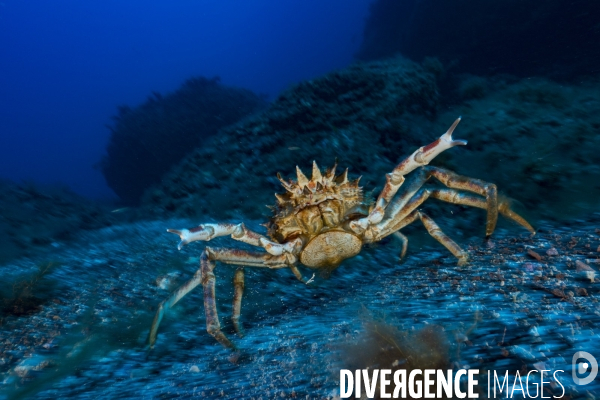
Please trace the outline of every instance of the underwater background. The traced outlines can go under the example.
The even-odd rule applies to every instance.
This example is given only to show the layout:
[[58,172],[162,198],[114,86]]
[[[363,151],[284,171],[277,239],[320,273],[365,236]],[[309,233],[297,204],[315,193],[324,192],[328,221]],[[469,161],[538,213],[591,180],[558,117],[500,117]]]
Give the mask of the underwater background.
[[[0,12],[0,398],[223,398],[228,399],[339,398],[339,369],[478,368],[482,374],[480,398],[487,398],[487,373],[510,370],[510,390],[517,399],[524,393],[514,378],[536,370],[549,370],[546,376],[531,373],[530,391],[545,378],[545,396],[592,400],[600,396],[600,376],[586,386],[572,380],[572,356],[579,350],[600,357],[600,140],[600,3],[593,1],[366,0],[118,2],[26,1],[2,0]],[[485,211],[429,199],[422,207],[470,256],[464,267],[417,222],[401,231],[409,238],[408,254],[400,260],[401,242],[392,236],[364,249],[327,276],[316,274],[311,286],[300,283],[289,270],[247,269],[241,317],[246,335],[236,336],[231,323],[234,268],[218,263],[216,297],[222,328],[239,350],[225,349],[206,331],[202,287],[189,293],[163,318],[154,349],[147,346],[148,333],[159,303],[197,272],[204,243],[194,243],[177,250],[178,239],[165,229],[191,228],[201,223],[240,222],[263,235],[277,194],[285,191],[276,175],[296,179],[296,165],[308,172],[314,159],[323,169],[336,163],[361,183],[367,201],[376,199],[392,169],[413,151],[436,140],[459,116],[463,117],[453,136],[469,143],[446,151],[430,164],[496,184],[503,197],[536,228],[536,236],[502,217],[491,239],[485,240]],[[210,245],[246,249],[250,246],[223,236]],[[559,369],[562,387],[551,377]],[[314,271],[299,266],[308,279]]]

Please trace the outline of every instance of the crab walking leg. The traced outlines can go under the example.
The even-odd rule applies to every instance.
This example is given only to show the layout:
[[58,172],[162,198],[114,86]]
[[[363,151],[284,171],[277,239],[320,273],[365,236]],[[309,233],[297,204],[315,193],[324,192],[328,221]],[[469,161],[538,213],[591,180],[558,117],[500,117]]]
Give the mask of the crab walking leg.
[[[486,201],[480,197],[468,194],[469,193],[463,193],[453,189],[436,189],[431,191],[430,197],[438,199],[450,203],[470,206],[484,209],[488,206]],[[522,226],[533,234],[535,234],[534,228],[521,216],[512,210],[510,208],[510,203],[505,199],[500,199],[498,205],[498,210],[500,214],[514,221]]]
[[369,221],[368,217],[360,219],[356,221],[351,221],[349,225],[356,233],[361,234],[367,230],[373,231],[372,240],[376,241],[396,231],[398,229],[389,229],[388,226],[396,223],[404,218],[421,204],[429,196],[429,192],[426,192],[421,188],[428,178],[422,168],[415,173],[415,177],[409,181],[408,185],[404,187],[400,194],[393,199],[386,207],[385,212],[385,218],[376,224]]
[[444,151],[458,145],[466,145],[468,141],[462,140],[453,140],[452,135],[461,118],[459,117],[443,135],[435,141],[426,146],[419,148],[403,161],[390,173],[386,175],[386,183],[376,202],[376,206],[367,217],[360,220],[359,224],[365,228],[369,224],[375,224],[380,222],[383,218],[386,206],[396,194],[398,190],[405,180],[404,176],[408,174],[419,167],[427,165],[438,155]]
[[[478,196],[465,193],[452,189],[420,189],[410,200],[406,205],[393,216],[383,221],[374,227],[375,232],[374,241],[380,240],[387,236],[397,233],[398,230],[414,221],[418,217],[412,212],[429,197],[455,204],[470,206],[484,209],[488,208],[486,200]],[[535,235],[535,229],[522,217],[511,209],[509,202],[505,200],[501,200],[498,206],[499,213],[519,224]]]
[[441,168],[428,166],[424,168],[428,177],[433,176],[443,184],[448,187],[454,189],[460,189],[475,193],[485,197],[486,201],[487,216],[486,229],[486,237],[491,236],[497,223],[498,215],[498,201],[497,188],[495,184],[490,183],[477,179],[462,176],[448,170]]
[[[455,204],[465,205],[485,209],[488,207],[487,201],[479,196],[464,193],[454,189],[421,189],[393,216],[383,221],[379,224],[373,227],[376,234],[373,240],[378,241],[391,234],[399,234],[398,230],[411,223],[418,217],[413,211],[429,197]],[[505,200],[501,200],[498,206],[499,213],[519,224],[535,235],[535,230],[525,219],[511,209],[509,202]]]
[[[419,219],[419,216],[418,211],[414,211],[411,213],[405,218],[399,221],[397,221],[397,223],[394,227],[394,232],[397,231],[412,223],[418,219]],[[392,233],[391,231],[388,235]]]
[[[391,220],[396,221],[400,220],[413,209],[406,210],[409,204],[413,203],[420,187],[428,180],[433,177],[449,188],[465,190],[485,197],[484,203],[483,207],[475,206],[487,210],[486,237],[489,237],[493,232],[497,223],[498,213],[501,207],[498,203],[498,198],[496,185],[480,180],[459,175],[451,171],[441,168],[429,166],[425,166],[416,172],[414,178],[409,185],[405,187],[401,193],[393,199],[386,209],[387,218],[375,226],[382,232],[383,237],[392,233],[394,229],[383,232],[384,228],[394,224]],[[512,211],[507,202],[503,207],[506,216],[514,220],[529,230],[533,232],[533,228],[521,217]],[[445,201],[454,202],[444,199],[439,199]],[[429,191],[428,196],[434,191]],[[465,203],[455,203],[461,204],[470,205]],[[482,204],[480,201],[476,204]]]
[[[386,219],[390,218],[394,218],[405,209],[406,205],[411,201],[427,180],[427,175],[421,167],[413,175],[409,182],[386,207]],[[405,213],[406,216],[409,213]]]
[[408,243],[408,238],[403,234],[397,231],[392,234],[400,240],[402,244],[402,248],[401,252],[400,259],[404,258],[405,255],[407,251]]
[[463,265],[467,262],[468,256],[466,252],[444,233],[434,221],[422,211],[414,210],[403,219],[396,221],[396,223],[393,227],[394,231],[387,234],[398,233],[397,231],[419,219],[420,219],[423,224],[431,236],[433,237],[450,251],[453,255],[459,259],[458,264]]
[[235,348],[232,342],[222,333],[217,310],[215,291],[216,278],[213,271],[217,264],[209,258],[208,250],[201,255],[202,284],[204,289],[204,301],[205,313],[207,332],[224,346],[230,348]]
[[293,265],[289,265],[289,267],[292,272],[297,279],[301,282],[305,284],[307,284],[308,280],[304,277],[297,267],[298,266]]
[[447,236],[431,218],[421,211],[417,211],[418,216],[430,235],[447,248],[458,260],[458,265],[465,265],[468,259],[468,254],[464,251],[451,239]]
[[[224,346],[230,348],[235,348],[232,342],[222,333],[217,310],[215,291],[216,279],[213,271],[216,266],[216,260],[228,264],[263,267],[280,268],[285,267],[285,256],[276,257],[269,254],[259,253],[252,253],[235,249],[215,249],[207,247],[201,257],[202,282],[204,290],[204,301],[207,331],[211,335]],[[241,308],[241,291],[235,289],[234,302],[239,301]],[[233,317],[239,317],[239,312],[234,309]]]
[[[427,189],[419,189],[401,209],[397,210],[395,214],[384,220],[372,228],[375,233],[372,240],[378,241],[400,229],[399,225],[424,202],[428,199],[431,194],[431,190]],[[406,226],[407,224],[401,225]]]
[[181,286],[167,299],[161,302],[159,305],[152,324],[148,339],[150,347],[153,347],[156,341],[158,328],[166,311],[167,311],[188,293],[201,283],[201,269],[198,269],[193,278]]
[[238,268],[235,273],[233,280],[234,290],[232,318],[233,325],[236,332],[241,336],[243,335],[243,330],[239,322],[241,311],[241,306],[244,288],[245,285],[244,280],[244,272],[243,268]]
[[287,260],[285,256],[273,256],[267,253],[251,252],[235,249],[227,249],[206,247],[201,257],[200,269],[195,273],[194,277],[174,291],[170,297],[160,303],[149,334],[149,344],[152,348],[156,341],[158,328],[165,313],[189,292],[202,283],[204,290],[204,298],[207,326],[207,331],[226,347],[233,347],[232,343],[221,333],[215,301],[215,277],[213,271],[215,267],[215,260],[228,264],[253,267],[274,268],[285,268]]
[[178,229],[167,229],[167,232],[176,234],[180,237],[181,241],[178,246],[179,251],[185,245],[195,241],[208,241],[217,237],[231,235],[231,238],[254,246],[261,247],[260,240],[262,239],[266,239],[266,237],[247,229],[243,223],[238,224],[224,223],[210,223],[206,224],[202,224],[194,228],[177,230]]

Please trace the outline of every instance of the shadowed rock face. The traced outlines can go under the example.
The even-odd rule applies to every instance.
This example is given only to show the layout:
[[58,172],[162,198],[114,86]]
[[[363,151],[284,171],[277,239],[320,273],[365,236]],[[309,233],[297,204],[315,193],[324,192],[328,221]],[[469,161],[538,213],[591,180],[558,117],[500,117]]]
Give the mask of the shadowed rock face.
[[[597,95],[600,88],[600,82],[598,78],[571,85],[558,83],[545,79],[506,80],[499,77],[484,80],[468,78],[461,85],[464,101],[439,114],[436,131],[444,128],[446,120],[461,114],[464,118],[457,131],[457,137],[469,139],[467,150],[453,157],[455,172],[471,176],[496,183],[501,191],[523,205],[530,214],[546,219],[570,220],[584,216],[598,208],[600,196],[600,134],[600,100]],[[483,81],[485,85],[481,92],[477,88]],[[473,99],[472,93],[479,93]]]
[[600,2],[585,0],[550,0],[541,2],[533,0],[483,1],[450,0],[446,1],[423,0],[378,0],[371,6],[371,13],[365,28],[363,44],[357,55],[362,60],[373,60],[399,53],[417,61],[429,56],[439,57],[444,63],[454,63],[460,71],[484,75],[500,73],[510,73],[518,76],[541,75],[553,77],[570,78],[577,74],[598,72],[598,63],[600,59],[600,27],[598,20],[600,13]]
[[[78,236],[81,231],[100,229],[116,222],[116,214],[112,214],[107,206],[95,203],[76,194],[64,187],[58,186],[38,186],[31,183],[24,183],[18,184],[0,180],[0,266],[15,258],[32,255],[50,249],[59,242],[67,242]],[[7,305],[0,304],[0,308]]]
[[[322,168],[333,163],[337,157],[339,170],[349,168],[350,180],[362,176],[361,183],[367,199],[375,199],[385,182],[385,174],[416,149],[433,141],[460,115],[464,119],[455,132],[455,138],[468,140],[468,146],[442,153],[431,164],[448,168],[460,174],[498,184],[500,192],[516,200],[515,205],[535,225],[536,219],[572,219],[597,206],[600,193],[598,148],[600,120],[598,93],[600,81],[591,79],[578,84],[560,84],[547,79],[521,79],[503,76],[490,77],[464,76],[445,73],[440,63],[430,59],[419,64],[399,58],[353,65],[311,81],[302,82],[281,95],[265,112],[233,127],[225,128],[185,157],[154,186],[144,193],[143,212],[163,216],[175,215],[197,218],[201,221],[259,219],[266,221],[273,213],[264,206],[276,204],[274,194],[285,191],[276,176],[278,171],[286,178],[295,175],[295,166],[308,169],[314,159]],[[433,218],[450,213],[463,231],[482,233],[483,215],[478,209],[467,212],[461,207],[429,200],[424,207]],[[455,90],[438,91],[449,81],[456,81]]]
[[194,148],[201,145],[202,140],[214,134],[222,127],[233,124],[245,117],[265,107],[266,101],[248,90],[228,87],[219,84],[218,78],[208,79],[202,77],[189,79],[176,92],[163,96],[155,92],[145,103],[133,109],[126,106],[119,107],[118,115],[113,118],[110,141],[107,147],[107,154],[100,163],[101,170],[109,186],[127,204],[137,204],[143,192],[151,185],[157,183],[165,172]]
[[337,157],[340,171],[348,167],[352,179],[363,174],[361,183],[368,191],[385,182],[385,174],[413,150],[436,139],[442,132],[427,131],[427,120],[431,119],[438,105],[437,73],[442,66],[432,61],[423,66],[403,58],[363,64],[357,64],[314,80],[302,82],[281,95],[265,112],[236,126],[223,129],[203,146],[196,149],[178,164],[154,187],[145,193],[143,203],[145,210],[155,213],[220,219],[243,216],[263,219],[272,213],[264,206],[275,203],[274,193],[285,191],[276,176],[279,171],[285,178],[295,173],[296,164],[302,168],[309,167],[314,160],[323,167],[334,163]]

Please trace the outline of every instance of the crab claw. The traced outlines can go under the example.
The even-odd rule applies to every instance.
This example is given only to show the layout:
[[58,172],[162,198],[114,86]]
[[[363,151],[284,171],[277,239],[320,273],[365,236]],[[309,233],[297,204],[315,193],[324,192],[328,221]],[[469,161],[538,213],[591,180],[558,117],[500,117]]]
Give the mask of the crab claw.
[[167,232],[172,233],[178,235],[181,239],[181,240],[177,247],[179,251],[180,249],[181,251],[182,247],[190,242],[189,237],[189,230],[187,229],[178,230],[174,229],[167,229]]
[[214,232],[213,228],[209,226],[203,226],[201,225],[197,227],[192,229],[191,231],[187,229],[178,230],[174,229],[167,229],[167,232],[175,234],[180,237],[181,241],[177,246],[178,250],[181,250],[183,246],[193,241],[206,241],[210,240],[213,236]]
[[453,147],[457,145],[467,145],[467,141],[465,140],[460,139],[454,140],[452,137],[453,132],[461,120],[463,118],[459,116],[452,125],[447,131],[447,132],[440,137],[441,140],[445,141],[448,145],[448,147]]
[[276,243],[268,240],[264,238],[260,238],[259,241],[260,245],[269,253],[275,256],[279,256],[285,253],[293,254],[298,247],[301,242],[299,239],[283,244]]
[[435,141],[426,146],[420,148],[396,167],[392,172],[393,180],[399,180],[401,176],[403,176],[411,172],[418,167],[426,165],[438,155],[442,152],[457,145],[466,145],[468,141],[459,139],[455,141],[452,137],[452,134],[458,124],[461,120],[460,116],[446,132]]

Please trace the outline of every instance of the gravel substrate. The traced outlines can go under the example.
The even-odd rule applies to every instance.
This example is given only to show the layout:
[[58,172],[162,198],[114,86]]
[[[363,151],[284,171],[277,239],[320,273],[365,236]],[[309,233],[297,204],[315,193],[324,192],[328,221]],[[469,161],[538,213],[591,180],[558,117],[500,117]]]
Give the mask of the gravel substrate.
[[[54,243],[55,253],[42,259],[21,259],[0,268],[0,282],[32,282],[31,294],[37,302],[36,311],[17,317],[5,311],[2,315],[0,330],[0,398],[185,398],[189,397],[250,399],[297,398],[332,398],[339,394],[339,369],[357,364],[348,353],[365,341],[365,329],[375,322],[412,334],[434,324],[449,343],[448,361],[453,368],[479,368],[485,381],[489,370],[519,372],[525,376],[530,369],[565,370],[559,376],[569,398],[596,398],[600,393],[599,379],[586,386],[574,386],[571,377],[571,356],[580,349],[599,356],[600,288],[595,272],[600,269],[600,216],[595,214],[587,221],[576,221],[572,227],[544,226],[533,239],[516,227],[498,230],[486,244],[481,239],[463,240],[450,227],[445,230],[471,251],[471,263],[458,268],[453,257],[434,242],[409,239],[409,257],[398,263],[399,244],[391,239],[364,250],[359,256],[347,261],[326,280],[316,276],[313,288],[299,283],[288,270],[271,271],[246,269],[246,291],[241,312],[246,334],[242,339],[233,335],[230,321],[233,267],[217,265],[217,295],[223,331],[239,346],[239,353],[224,349],[205,331],[201,289],[191,292],[163,319],[155,349],[147,350],[145,343],[157,304],[195,272],[203,245],[196,242],[177,252],[177,237],[165,233],[165,227],[188,227],[194,224],[184,220],[145,222],[80,233],[80,239],[67,245]],[[31,278],[45,263],[53,263],[52,271],[35,283]],[[544,395],[561,395],[561,387],[553,384]],[[225,237],[210,245],[230,245]],[[439,221],[445,227],[452,221]]]

